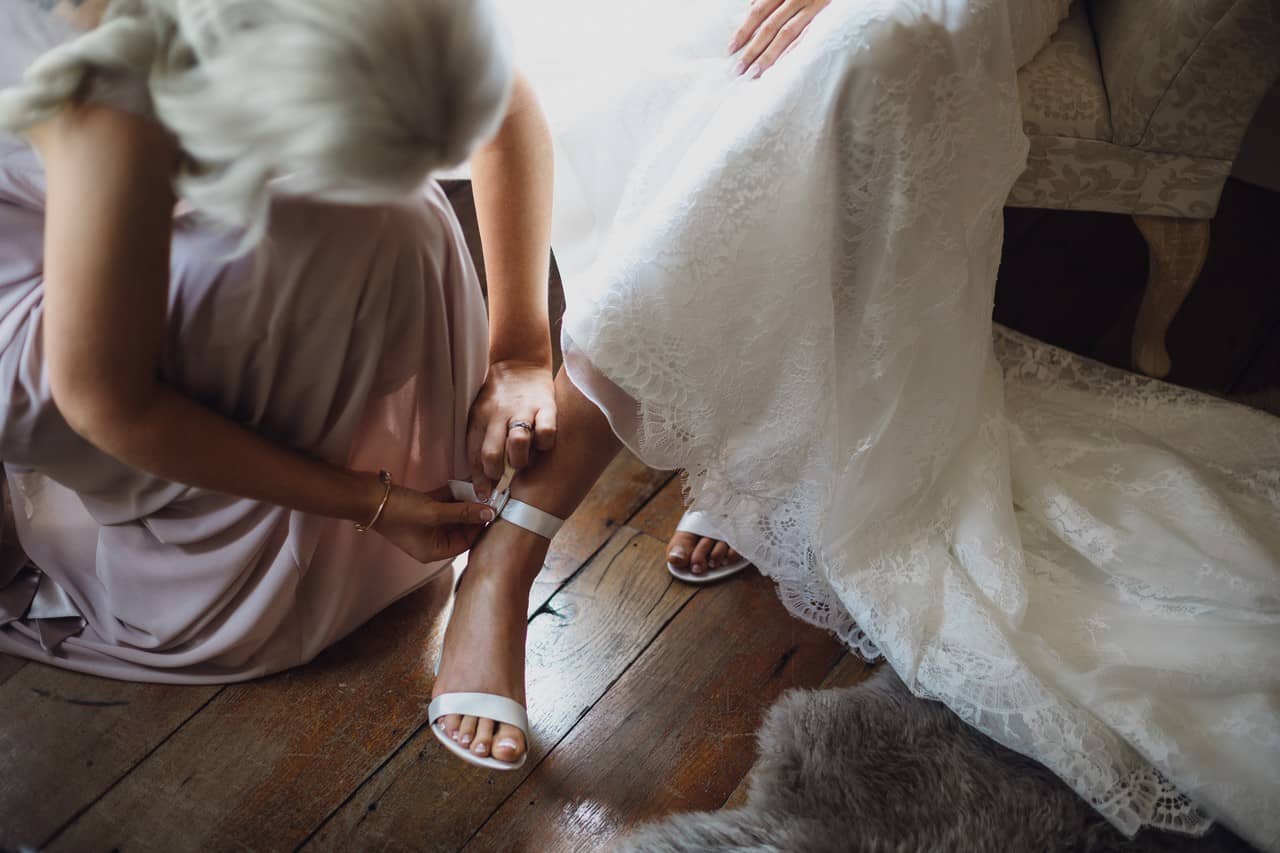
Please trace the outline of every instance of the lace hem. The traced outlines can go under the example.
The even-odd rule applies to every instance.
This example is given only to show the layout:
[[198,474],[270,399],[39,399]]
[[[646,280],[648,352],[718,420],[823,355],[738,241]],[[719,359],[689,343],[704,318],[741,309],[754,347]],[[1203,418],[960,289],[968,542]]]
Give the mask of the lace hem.
[[[852,567],[819,561],[819,508],[803,484],[766,498],[736,489],[729,473],[712,465],[715,456],[690,439],[694,432],[667,408],[644,403],[638,405],[637,453],[643,458],[681,459],[685,506],[719,516],[739,552],[749,555],[760,571],[775,582],[781,603],[793,616],[831,633],[868,664],[888,659],[875,637],[875,626],[864,627],[851,613],[827,579],[844,573]],[[1123,833],[1131,837],[1144,827],[1202,837],[1215,823],[1156,768],[1141,761],[1118,776],[1101,762],[1063,753],[1048,761],[1044,755],[1029,755],[1050,768]],[[1008,370],[1045,379],[1044,365],[1048,364],[1055,382],[1080,367],[1077,357],[998,326],[993,328],[997,349]],[[916,695],[946,704],[968,721],[1007,746],[1017,747],[979,722],[987,712],[975,703],[967,708],[954,697],[932,693],[916,679],[903,678]],[[631,361],[627,383],[646,387],[645,377]],[[1146,380],[1116,371],[1114,378],[1126,385],[1142,385]],[[1245,487],[1275,495],[1269,484],[1253,479]],[[1101,788],[1080,781],[1109,775],[1113,781]],[[1064,766],[1094,765],[1074,775],[1061,772]],[[1188,393],[1174,386],[1160,386],[1160,392],[1177,396]],[[1033,703],[1044,708],[1053,702],[1041,697]],[[1114,752],[1128,751],[1123,745],[1111,744]],[[1067,724],[1057,721],[1049,725],[1065,728]],[[1077,383],[1088,384],[1087,379],[1076,376]]]

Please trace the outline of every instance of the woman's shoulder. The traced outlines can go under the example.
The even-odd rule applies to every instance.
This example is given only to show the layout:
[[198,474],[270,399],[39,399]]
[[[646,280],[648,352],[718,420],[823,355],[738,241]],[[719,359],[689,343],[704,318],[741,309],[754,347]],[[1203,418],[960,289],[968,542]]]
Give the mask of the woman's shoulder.
[[[33,63],[51,51],[67,45],[96,27],[107,0],[0,0],[0,90],[19,85]],[[147,82],[140,75],[104,70],[89,72],[77,99],[86,102],[105,105],[154,121],[154,111]]]

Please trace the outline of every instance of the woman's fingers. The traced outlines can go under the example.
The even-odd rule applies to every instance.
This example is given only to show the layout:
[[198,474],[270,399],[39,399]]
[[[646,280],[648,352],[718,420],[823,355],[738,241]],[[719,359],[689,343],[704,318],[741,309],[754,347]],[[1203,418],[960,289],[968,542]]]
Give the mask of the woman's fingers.
[[804,31],[817,13],[813,7],[805,7],[781,26],[771,43],[754,63],[753,77],[758,77],[774,65],[791,47]]
[[[507,441],[507,460],[510,466],[517,470],[524,468],[530,463],[533,449],[544,452],[554,448],[556,436],[556,411],[554,406],[548,406],[528,417],[519,417],[512,420],[513,427],[509,429]],[[522,423],[533,424],[533,430],[523,429]]]
[[374,529],[406,553],[423,563],[455,557],[472,547],[488,523],[495,519],[495,510],[486,504],[475,502],[456,502],[438,492],[429,494],[402,487],[393,487],[392,496]]
[[442,502],[426,501],[418,514],[422,524],[430,526],[465,525],[481,525],[493,521],[495,513],[492,507],[481,503],[459,502]]
[[758,62],[782,29],[803,7],[795,0],[783,0],[756,29],[754,33],[748,40],[737,65],[737,72],[754,78],[759,76],[764,71]]
[[754,0],[748,12],[747,18],[731,39],[728,51],[731,54],[735,53],[749,41],[763,22],[782,4],[785,0]]
[[495,419],[488,422],[480,454],[480,466],[485,476],[493,483],[500,482],[505,472],[505,466],[508,432],[508,427],[505,421]]
[[533,430],[525,427],[525,423],[531,425],[535,422],[533,416],[512,419],[507,433],[506,448],[506,459],[511,467],[518,470],[528,466],[534,435]]
[[475,418],[474,414],[468,430],[467,443],[467,457],[471,467],[472,475],[472,484],[478,497],[482,500],[487,499],[493,485],[485,475],[481,457],[487,425],[485,421]]
[[538,412],[535,421],[535,448],[540,451],[549,451],[554,447],[556,439],[556,422],[557,412],[554,406],[550,405],[545,407]]

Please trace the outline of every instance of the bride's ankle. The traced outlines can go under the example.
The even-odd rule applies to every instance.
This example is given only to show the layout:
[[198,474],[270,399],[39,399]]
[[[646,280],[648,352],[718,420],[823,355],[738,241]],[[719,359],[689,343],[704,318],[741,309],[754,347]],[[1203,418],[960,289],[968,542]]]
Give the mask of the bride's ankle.
[[501,577],[530,587],[542,568],[550,543],[547,539],[500,518],[485,532],[468,557],[468,571],[475,569],[491,577]]

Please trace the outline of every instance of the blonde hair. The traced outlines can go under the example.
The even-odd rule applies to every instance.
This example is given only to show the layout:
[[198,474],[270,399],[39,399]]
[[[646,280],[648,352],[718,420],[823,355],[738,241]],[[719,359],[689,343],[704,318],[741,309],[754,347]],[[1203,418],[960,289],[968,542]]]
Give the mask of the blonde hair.
[[433,171],[460,163],[501,121],[514,73],[489,0],[113,0],[99,27],[55,48],[31,64],[20,85],[0,94],[0,128],[19,132],[48,117],[79,96],[92,73],[130,73],[145,79],[158,120],[171,131],[186,156],[175,183],[178,195],[219,222],[248,229],[246,246],[262,236],[272,195],[306,196],[346,203],[382,203],[402,198],[422,185]]

